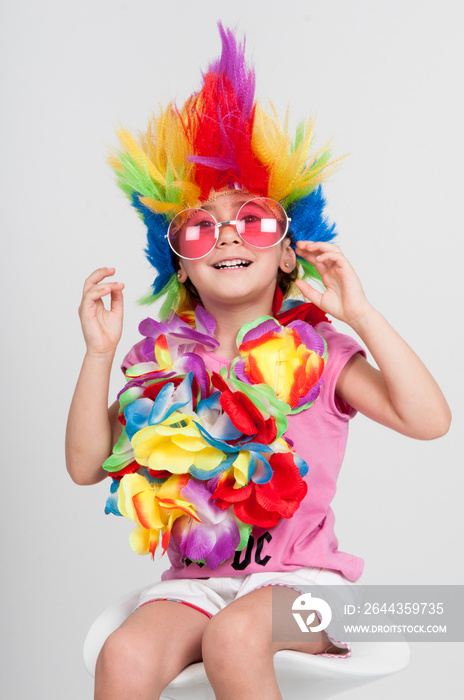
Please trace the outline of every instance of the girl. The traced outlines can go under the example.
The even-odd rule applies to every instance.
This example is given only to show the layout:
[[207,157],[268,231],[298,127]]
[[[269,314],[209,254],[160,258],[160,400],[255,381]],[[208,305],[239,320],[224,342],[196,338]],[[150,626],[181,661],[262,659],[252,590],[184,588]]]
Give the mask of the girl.
[[[171,105],[154,121],[138,144],[126,131],[119,134],[125,150],[113,161],[120,183],[148,226],[148,257],[158,272],[151,299],[165,296],[160,322],[148,318],[139,326],[143,336],[122,363],[128,381],[117,402],[107,409],[110,370],[122,328],[124,284],[110,281],[114,268],[96,269],[85,282],[80,314],[87,350],[70,411],[67,433],[67,467],[76,484],[95,484],[110,474],[114,478],[106,512],[128,517],[136,523],[130,542],[136,553],[154,553],[158,545],[167,552],[172,565],[161,581],[143,592],[137,610],[106,640],[96,664],[95,698],[156,698],[185,665],[203,660],[217,699],[281,698],[273,669],[273,653],[284,648],[343,657],[350,651],[322,631],[303,642],[278,642],[272,624],[272,592],[277,585],[284,600],[294,601],[299,585],[335,583],[350,587],[361,576],[363,560],[338,550],[330,507],[345,446],[349,420],[357,411],[408,436],[429,440],[447,432],[451,415],[439,387],[416,355],[368,301],[357,276],[339,248],[329,242],[335,233],[324,218],[320,182],[333,168],[326,149],[308,158],[311,125],[300,127],[293,144],[276,120],[262,113],[253,98],[254,76],[244,63],[244,48],[220,26],[223,48],[221,59],[210,66],[202,89],[179,110]],[[360,344],[334,330],[325,314],[349,324],[370,351],[379,369],[369,366]],[[286,300],[296,286],[309,303]],[[302,277],[323,280],[321,293]],[[101,299],[109,293],[112,307],[106,310]]]

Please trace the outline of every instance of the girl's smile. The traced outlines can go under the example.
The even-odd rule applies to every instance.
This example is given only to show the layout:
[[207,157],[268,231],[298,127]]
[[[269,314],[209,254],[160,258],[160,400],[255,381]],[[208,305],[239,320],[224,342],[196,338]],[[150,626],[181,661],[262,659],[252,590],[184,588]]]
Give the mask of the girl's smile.
[[235,271],[239,271],[252,265],[252,261],[248,260],[244,258],[224,258],[218,262],[213,265],[214,269],[228,272]]

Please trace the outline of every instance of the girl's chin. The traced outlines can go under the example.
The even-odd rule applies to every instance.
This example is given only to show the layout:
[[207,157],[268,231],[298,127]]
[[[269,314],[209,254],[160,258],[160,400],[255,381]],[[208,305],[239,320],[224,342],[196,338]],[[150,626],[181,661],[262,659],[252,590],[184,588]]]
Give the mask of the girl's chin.
[[223,304],[227,305],[252,304],[262,306],[265,299],[269,297],[272,303],[275,291],[275,284],[265,288],[261,286],[257,288],[253,284],[247,285],[243,279],[229,274],[218,281],[218,285],[214,289],[199,291],[201,297],[207,304],[208,300],[212,305]]

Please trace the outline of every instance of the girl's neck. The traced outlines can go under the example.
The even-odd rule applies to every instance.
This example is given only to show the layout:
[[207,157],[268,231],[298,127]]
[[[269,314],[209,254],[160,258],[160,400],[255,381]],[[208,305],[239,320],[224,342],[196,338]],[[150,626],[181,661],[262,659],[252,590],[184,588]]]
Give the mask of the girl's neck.
[[251,322],[264,315],[272,316],[272,302],[263,299],[262,303],[244,304],[239,306],[233,305],[229,306],[220,304],[210,303],[207,299],[203,305],[205,310],[213,316],[216,322],[215,338],[219,343],[219,348],[214,353],[226,359],[234,359],[238,354],[238,349],[236,343],[237,334],[242,326],[247,323]]

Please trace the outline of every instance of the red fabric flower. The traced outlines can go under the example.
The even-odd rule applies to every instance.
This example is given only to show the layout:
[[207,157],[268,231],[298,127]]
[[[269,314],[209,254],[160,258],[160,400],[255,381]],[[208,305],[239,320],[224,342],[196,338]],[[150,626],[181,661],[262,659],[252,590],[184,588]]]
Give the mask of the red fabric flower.
[[127,474],[131,474],[136,472],[141,467],[135,460],[128,465],[120,470],[116,472],[112,472],[108,473],[108,476],[119,481]]
[[143,396],[151,399],[154,401],[160,392],[163,387],[170,383],[174,384],[175,387],[179,386],[182,382],[185,376],[179,375],[177,376],[169,377],[167,378],[144,387]]
[[298,468],[295,464],[291,453],[274,453],[269,460],[274,473],[269,482],[262,484],[255,483],[251,481],[245,486],[237,489],[233,487],[233,480],[220,481],[212,497],[217,499],[217,505],[224,509],[233,505],[235,514],[242,522],[263,527],[272,527],[277,524],[281,517],[286,518],[291,518],[307,493],[307,485],[300,475]]
[[298,319],[306,322],[313,326],[321,322],[327,322],[331,323],[331,321],[323,311],[313,303],[309,302],[296,305],[283,312],[280,311],[283,299],[283,295],[279,286],[277,286],[274,298],[272,312],[273,316],[277,319],[280,324],[285,326],[290,322]]
[[[212,378],[212,385],[221,392],[220,403],[224,411],[226,412],[234,426],[242,433],[252,438],[254,442],[269,445],[277,438],[277,429],[275,419],[271,416],[265,420],[260,412],[249,398],[243,393],[239,391],[231,391],[226,383],[219,374],[213,373]],[[243,438],[240,438],[240,442],[243,442]]]

